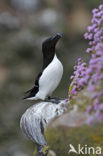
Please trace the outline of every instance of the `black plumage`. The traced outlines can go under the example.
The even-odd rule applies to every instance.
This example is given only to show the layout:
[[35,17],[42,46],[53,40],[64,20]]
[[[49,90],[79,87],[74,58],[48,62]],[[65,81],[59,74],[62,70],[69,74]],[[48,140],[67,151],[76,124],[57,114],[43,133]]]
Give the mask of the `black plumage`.
[[53,37],[51,37],[45,40],[42,44],[43,61],[43,64],[41,72],[39,73],[35,81],[33,88],[32,88],[26,92],[24,92],[28,95],[27,96],[23,98],[25,99],[33,97],[38,93],[39,89],[39,80],[42,75],[42,74],[45,69],[52,61],[54,57],[55,53],[55,48],[57,41],[61,38],[61,34],[59,33],[57,34]]

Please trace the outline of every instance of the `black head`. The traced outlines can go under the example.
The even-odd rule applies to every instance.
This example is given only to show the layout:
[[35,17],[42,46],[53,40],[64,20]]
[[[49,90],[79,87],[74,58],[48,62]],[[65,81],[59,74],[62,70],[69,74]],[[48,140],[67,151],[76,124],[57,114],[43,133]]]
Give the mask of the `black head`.
[[45,40],[42,45],[43,57],[43,70],[48,66],[53,59],[55,54],[55,47],[57,43],[62,36],[62,34],[61,33],[57,33],[56,35]]
[[48,55],[49,53],[50,55],[50,51],[51,52],[55,53],[55,47],[57,43],[62,36],[62,33],[57,33],[56,35],[45,40],[42,45],[42,49],[43,53]]

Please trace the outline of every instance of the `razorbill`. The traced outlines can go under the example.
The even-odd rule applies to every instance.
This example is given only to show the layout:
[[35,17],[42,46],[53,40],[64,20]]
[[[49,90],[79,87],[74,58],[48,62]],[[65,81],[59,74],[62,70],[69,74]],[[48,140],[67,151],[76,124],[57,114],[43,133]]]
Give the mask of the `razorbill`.
[[62,36],[62,34],[61,33],[57,33],[56,35],[45,40],[42,44],[43,61],[43,66],[41,71],[38,75],[35,81],[33,88],[27,91],[26,94],[28,94],[24,99],[32,100],[36,100],[40,99],[41,100],[45,100],[47,98],[51,97],[51,96],[53,92],[57,87],[59,84],[63,74],[63,66],[59,59],[57,58],[55,50],[55,47],[57,43]]

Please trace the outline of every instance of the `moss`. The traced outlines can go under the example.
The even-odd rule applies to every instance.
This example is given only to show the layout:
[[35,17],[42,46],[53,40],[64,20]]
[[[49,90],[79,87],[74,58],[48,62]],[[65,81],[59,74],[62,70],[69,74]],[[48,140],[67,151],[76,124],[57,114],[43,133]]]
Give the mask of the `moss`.
[[49,146],[48,145],[44,147],[43,146],[42,152],[44,156],[46,156],[49,150]]
[[[77,149],[78,144],[79,144],[84,147],[87,145],[87,147],[98,147],[98,146],[102,148],[103,151],[103,133],[102,135],[103,129],[103,124],[98,124],[100,125],[94,126],[96,127],[92,126],[91,127],[86,125],[79,127],[72,128],[62,127],[50,128],[48,127],[46,132],[46,136],[48,143],[49,144],[51,149],[58,155],[56,156],[66,156],[68,155],[69,145],[70,144],[71,144]],[[87,155],[86,153],[86,156],[94,156],[96,155],[91,153],[91,155]],[[70,156],[75,156],[75,154],[73,153],[71,153]],[[82,154],[80,155],[82,156]]]
[[33,156],[36,156],[37,150],[37,148],[35,148],[33,154]]
[[[46,156],[49,150],[49,146],[47,146],[49,145],[45,146],[42,148],[42,152],[44,156]],[[36,147],[33,153],[33,156],[36,156],[37,150],[37,149]],[[49,156],[49,155],[48,154],[48,156]]]
[[45,134],[46,134],[47,141],[50,146],[50,148],[54,151],[56,151],[56,154],[59,156],[61,152],[62,153],[65,153],[64,156],[66,153],[65,152],[67,151],[67,147],[63,145],[60,144],[63,142],[64,142],[64,137],[62,131],[61,131],[57,128],[52,129],[48,128],[47,129],[47,130]]

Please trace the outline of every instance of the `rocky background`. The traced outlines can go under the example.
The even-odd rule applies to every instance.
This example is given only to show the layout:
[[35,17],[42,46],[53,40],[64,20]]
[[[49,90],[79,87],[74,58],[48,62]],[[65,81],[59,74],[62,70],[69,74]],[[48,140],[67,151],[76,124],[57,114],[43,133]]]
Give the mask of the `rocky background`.
[[[84,40],[83,35],[87,27],[90,22],[91,16],[91,10],[99,5],[101,1],[95,0],[80,0],[76,1],[70,0],[69,1],[65,0],[0,0],[0,156],[28,156],[33,154],[34,145],[31,141],[27,140],[23,136],[19,127],[19,121],[23,113],[28,107],[35,102],[26,102],[22,100],[25,91],[33,85],[34,79],[38,72],[41,68],[42,57],[41,48],[42,41],[47,37],[59,32],[63,32],[63,37],[58,46],[57,50],[58,56],[63,63],[64,67],[64,73],[63,78],[60,85],[53,95],[61,97],[67,97],[68,93],[68,87],[70,83],[70,79],[69,78],[72,73],[75,62],[80,55],[85,61],[88,61],[88,55],[86,55],[85,50],[87,47],[87,41]],[[70,140],[73,140],[72,134],[74,138],[77,136],[82,136],[81,133],[77,131],[75,132],[70,129],[70,133],[66,135],[69,136]],[[51,137],[47,136],[48,140],[54,151],[57,150],[57,155],[60,156],[59,148],[62,144],[55,149],[56,146],[53,146],[54,143],[50,142],[50,138]],[[61,138],[61,142],[63,142],[62,137],[63,135],[60,131],[60,136],[56,129],[53,131],[58,133],[57,140],[52,133],[52,139],[56,139],[55,144],[58,144],[58,138]],[[57,124],[53,124],[55,129],[55,126],[59,127]],[[70,142],[67,141],[67,147]],[[89,130],[91,134],[92,133],[90,128]],[[53,132],[50,129],[50,134]],[[98,142],[99,137],[96,137]],[[62,147],[61,151],[65,150]],[[83,131],[86,132],[87,128]],[[72,117],[68,119],[72,120]],[[93,131],[98,131],[97,129]],[[65,144],[63,144],[65,149]]]

